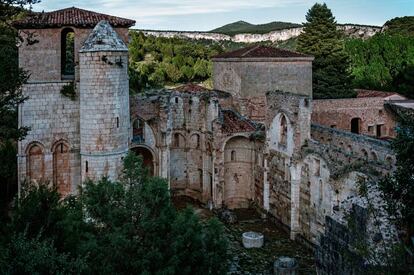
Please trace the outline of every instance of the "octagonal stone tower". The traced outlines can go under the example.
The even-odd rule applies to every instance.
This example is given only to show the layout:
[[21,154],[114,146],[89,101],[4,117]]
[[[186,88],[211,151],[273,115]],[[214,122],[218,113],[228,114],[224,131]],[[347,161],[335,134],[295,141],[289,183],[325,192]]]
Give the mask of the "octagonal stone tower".
[[130,124],[129,107],[128,58],[128,49],[126,45],[107,21],[101,21],[96,26],[85,42],[79,53],[80,81],[80,138],[82,181],[89,179],[95,180],[106,177],[113,180],[118,178],[122,168],[122,159],[128,153],[129,131]]

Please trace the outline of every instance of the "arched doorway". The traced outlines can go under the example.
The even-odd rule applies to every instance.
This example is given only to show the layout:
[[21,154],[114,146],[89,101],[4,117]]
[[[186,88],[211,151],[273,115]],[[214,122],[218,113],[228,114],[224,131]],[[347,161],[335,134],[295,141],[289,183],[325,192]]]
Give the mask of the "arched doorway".
[[70,162],[69,147],[65,142],[61,141],[56,144],[53,149],[53,167],[54,183],[57,189],[62,196],[66,196],[66,195],[70,194],[71,190],[70,167]]
[[351,132],[356,134],[360,134],[361,119],[359,118],[353,118],[351,121]]
[[155,174],[155,166],[153,153],[149,149],[145,147],[139,146],[140,147],[135,147],[131,149],[136,155],[138,155],[142,156],[143,160],[143,165],[148,169],[151,176],[154,176]]

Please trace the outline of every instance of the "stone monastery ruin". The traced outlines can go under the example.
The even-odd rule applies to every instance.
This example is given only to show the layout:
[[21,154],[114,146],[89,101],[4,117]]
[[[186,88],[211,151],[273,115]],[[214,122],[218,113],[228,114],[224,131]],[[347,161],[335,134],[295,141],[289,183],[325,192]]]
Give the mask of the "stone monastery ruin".
[[[395,158],[386,141],[311,123],[312,109],[312,57],[285,50],[261,46],[254,46],[219,55],[213,59],[213,91],[190,83],[173,90],[163,89],[129,97],[128,79],[128,28],[134,25],[135,21],[73,8],[44,13],[15,23],[24,39],[19,49],[19,65],[32,74],[22,90],[29,99],[20,107],[19,124],[31,128],[25,139],[19,142],[18,158],[20,187],[25,181],[37,182],[49,179],[63,195],[75,193],[84,180],[105,177],[115,180],[119,177],[123,158],[129,150],[141,155],[153,175],[167,178],[173,195],[184,195],[215,207],[241,208],[254,207],[289,230],[291,237],[302,239],[316,245],[320,245],[320,236],[343,223],[343,213],[348,210],[350,200],[358,205],[357,182],[361,180],[376,180],[393,170]],[[75,57],[64,56],[71,34],[74,38]],[[61,94],[62,89],[70,88],[72,83],[76,97],[72,99]],[[74,69],[68,70],[71,61]]]

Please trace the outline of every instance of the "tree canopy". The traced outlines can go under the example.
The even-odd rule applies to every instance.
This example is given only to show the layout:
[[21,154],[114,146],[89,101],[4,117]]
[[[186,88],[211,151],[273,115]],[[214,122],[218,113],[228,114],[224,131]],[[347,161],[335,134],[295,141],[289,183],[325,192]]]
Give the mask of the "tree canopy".
[[353,85],[359,88],[373,89],[398,92],[410,98],[414,98],[414,37],[399,35],[390,35],[386,33],[384,34],[378,34],[368,40],[352,39],[346,41],[346,50],[350,58],[350,69],[354,78]]
[[173,206],[166,181],[160,178],[150,177],[142,165],[142,159],[131,153],[125,159],[122,181],[114,182],[104,178],[97,182],[87,181],[77,197],[70,196],[62,200],[56,190],[48,188],[46,184],[42,184],[38,187],[30,186],[23,189],[22,196],[16,204],[9,221],[2,224],[0,242],[0,274],[19,274],[23,273],[42,274],[48,269],[53,273],[67,274],[71,273],[84,274],[224,274],[227,269],[227,241],[223,234],[223,226],[215,218],[202,222],[190,207],[178,212]]

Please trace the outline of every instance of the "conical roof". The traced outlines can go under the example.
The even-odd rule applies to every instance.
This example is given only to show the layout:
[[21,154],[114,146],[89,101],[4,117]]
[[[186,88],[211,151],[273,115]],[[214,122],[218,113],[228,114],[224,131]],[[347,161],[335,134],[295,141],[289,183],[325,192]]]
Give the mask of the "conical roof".
[[97,24],[84,43],[80,51],[81,52],[86,52],[109,51],[129,51],[126,45],[123,41],[111,26],[109,22],[104,19]]

